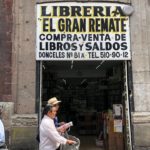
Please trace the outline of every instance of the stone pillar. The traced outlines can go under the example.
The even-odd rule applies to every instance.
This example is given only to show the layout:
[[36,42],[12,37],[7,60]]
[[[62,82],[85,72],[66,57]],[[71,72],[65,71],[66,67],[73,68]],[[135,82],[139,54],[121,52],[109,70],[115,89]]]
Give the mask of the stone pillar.
[[18,114],[31,114],[35,113],[35,91],[36,87],[35,83],[36,75],[36,69],[35,64],[36,66],[35,53],[36,46],[35,39],[36,41],[35,30],[36,26],[35,19],[35,14],[36,16],[35,9],[35,1],[27,0],[14,0],[13,7],[13,38],[12,63],[13,67],[12,82],[12,94],[15,104],[15,112]]
[[134,130],[134,146],[135,150],[149,150],[150,148],[150,118],[150,67],[150,19],[149,15],[150,11],[150,1],[148,0],[132,0],[132,4],[135,10],[132,16],[131,17],[131,44],[132,58],[133,78],[134,101],[134,106],[135,112],[133,112],[132,117],[133,124]]

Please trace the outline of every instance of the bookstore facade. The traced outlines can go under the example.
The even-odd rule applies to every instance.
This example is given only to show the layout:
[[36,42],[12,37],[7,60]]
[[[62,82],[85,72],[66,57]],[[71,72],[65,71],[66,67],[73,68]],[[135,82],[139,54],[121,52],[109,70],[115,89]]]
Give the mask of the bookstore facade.
[[[104,1],[66,1],[64,2],[43,0],[31,1],[23,1],[15,0],[11,3],[1,3],[12,8],[12,15],[8,15],[12,24],[10,27],[11,34],[9,39],[12,43],[11,48],[11,59],[7,59],[6,64],[10,61],[9,72],[10,83],[9,92],[5,89],[1,95],[0,107],[2,112],[2,119],[4,123],[6,132],[6,143],[13,149],[38,149],[38,144],[35,138],[37,133],[42,111],[47,102],[50,98],[55,97],[61,101],[58,116],[59,121],[74,122],[69,133],[79,138],[81,143],[80,150],[95,150],[99,149],[106,150],[148,150],[150,147],[149,143],[150,137],[150,102],[149,98],[150,94],[150,24],[149,12],[150,4],[149,0],[142,1],[138,0]],[[3,74],[4,82],[6,81]]]

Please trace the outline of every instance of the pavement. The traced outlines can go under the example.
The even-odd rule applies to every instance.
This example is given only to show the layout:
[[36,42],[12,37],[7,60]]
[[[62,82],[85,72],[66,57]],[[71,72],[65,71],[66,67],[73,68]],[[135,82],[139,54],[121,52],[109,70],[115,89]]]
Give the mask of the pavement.
[[80,139],[80,150],[104,150],[103,147],[96,146],[96,137],[94,136],[81,136],[77,137]]

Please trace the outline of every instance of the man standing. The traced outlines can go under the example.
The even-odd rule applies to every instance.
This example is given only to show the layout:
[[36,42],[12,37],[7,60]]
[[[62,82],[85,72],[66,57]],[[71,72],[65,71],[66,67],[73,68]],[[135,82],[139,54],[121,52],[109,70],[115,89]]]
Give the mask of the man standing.
[[57,108],[50,105],[47,105],[44,109],[43,114],[44,116],[41,122],[40,127],[40,150],[59,150],[60,144],[74,144],[77,142],[70,140],[69,140],[61,136],[56,129],[55,125],[54,124],[54,120],[53,120],[56,116],[57,112]]

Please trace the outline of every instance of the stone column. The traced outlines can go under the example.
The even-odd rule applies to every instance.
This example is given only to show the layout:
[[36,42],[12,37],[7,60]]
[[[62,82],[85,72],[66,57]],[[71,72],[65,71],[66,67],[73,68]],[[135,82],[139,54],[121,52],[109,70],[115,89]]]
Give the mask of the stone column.
[[134,130],[134,136],[135,142],[134,144],[135,150],[149,150],[150,148],[150,118],[150,19],[149,15],[150,11],[150,1],[148,0],[142,0],[144,1],[138,0],[132,0],[132,4],[135,10],[131,18],[131,44],[132,58],[133,78],[134,101],[134,103],[135,112],[132,113],[132,114]]

